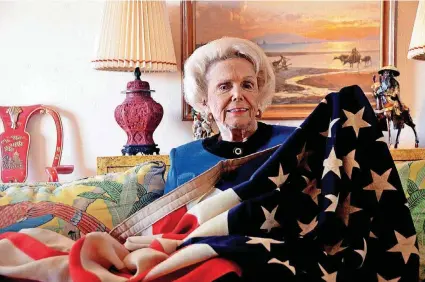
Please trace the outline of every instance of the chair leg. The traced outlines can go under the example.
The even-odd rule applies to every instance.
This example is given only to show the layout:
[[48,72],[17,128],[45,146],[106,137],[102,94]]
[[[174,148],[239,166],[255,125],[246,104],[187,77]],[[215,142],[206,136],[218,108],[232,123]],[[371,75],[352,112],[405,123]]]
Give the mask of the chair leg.
[[59,182],[58,178],[58,174],[56,168],[52,167],[46,167],[45,170],[49,177],[49,182]]

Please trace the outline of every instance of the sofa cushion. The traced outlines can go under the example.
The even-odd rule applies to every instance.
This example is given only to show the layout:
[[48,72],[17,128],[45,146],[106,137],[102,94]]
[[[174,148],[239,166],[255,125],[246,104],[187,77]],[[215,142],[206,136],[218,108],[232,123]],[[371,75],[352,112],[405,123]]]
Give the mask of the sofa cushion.
[[37,227],[52,230],[75,240],[84,234],[95,231],[108,231],[123,221],[127,217],[163,195],[164,183],[165,164],[161,162],[151,161],[133,167],[124,172],[112,173],[78,180],[65,183],[0,184],[0,234],[9,231],[18,231],[24,228],[32,228]]
[[425,280],[425,180],[425,159],[420,161],[413,161],[397,164],[397,169],[399,174],[403,189],[407,198],[410,211],[413,221],[416,230],[420,256],[420,278]]

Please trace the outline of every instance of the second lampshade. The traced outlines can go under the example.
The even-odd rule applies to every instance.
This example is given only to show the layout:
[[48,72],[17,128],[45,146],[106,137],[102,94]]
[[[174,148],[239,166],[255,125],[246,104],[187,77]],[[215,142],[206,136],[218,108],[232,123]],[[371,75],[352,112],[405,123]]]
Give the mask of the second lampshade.
[[410,44],[408,52],[408,58],[418,60],[425,60],[425,1],[419,1],[416,16],[413,30]]

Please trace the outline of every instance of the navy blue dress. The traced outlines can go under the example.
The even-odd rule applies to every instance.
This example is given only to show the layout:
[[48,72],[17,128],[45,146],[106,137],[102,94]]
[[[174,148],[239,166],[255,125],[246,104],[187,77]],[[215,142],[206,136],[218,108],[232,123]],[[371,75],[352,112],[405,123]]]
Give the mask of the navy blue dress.
[[270,125],[258,122],[258,130],[244,142],[232,142],[222,141],[219,134],[206,139],[194,141],[178,147],[171,150],[170,155],[171,166],[167,177],[164,194],[168,193],[183,184],[206,171],[215,165],[221,160],[241,157],[282,144],[295,129],[295,127],[291,127],[274,125]]

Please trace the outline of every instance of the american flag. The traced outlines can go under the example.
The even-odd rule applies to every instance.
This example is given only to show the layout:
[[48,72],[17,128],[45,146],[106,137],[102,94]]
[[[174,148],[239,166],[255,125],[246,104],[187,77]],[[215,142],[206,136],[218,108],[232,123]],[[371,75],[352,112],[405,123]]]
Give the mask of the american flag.
[[[187,186],[200,187],[217,183],[232,172],[240,183],[223,191],[217,188],[208,191],[200,201],[197,195],[190,197],[197,200],[180,207],[176,211],[155,222],[151,228],[142,228],[139,222],[147,215],[141,213],[110,233],[118,238],[127,239],[127,246],[137,246],[137,240],[146,240],[146,236],[129,236],[139,232],[143,235],[154,234],[162,249],[169,244],[177,245],[169,254],[171,258],[184,260],[195,269],[217,257],[232,263],[232,267],[210,266],[204,274],[211,273],[223,279],[229,277],[249,281],[273,280],[292,281],[418,281],[419,257],[414,226],[397,171],[382,133],[378,128],[374,111],[359,86],[349,86],[326,96],[312,113],[278,149],[249,159],[242,165],[230,165],[220,172],[218,178],[208,176],[214,173],[214,169],[200,176],[198,180],[177,189],[176,193],[162,199],[172,202],[187,194]],[[197,254],[192,262],[188,263],[185,257],[189,254]],[[200,275],[195,281],[203,280]]]

